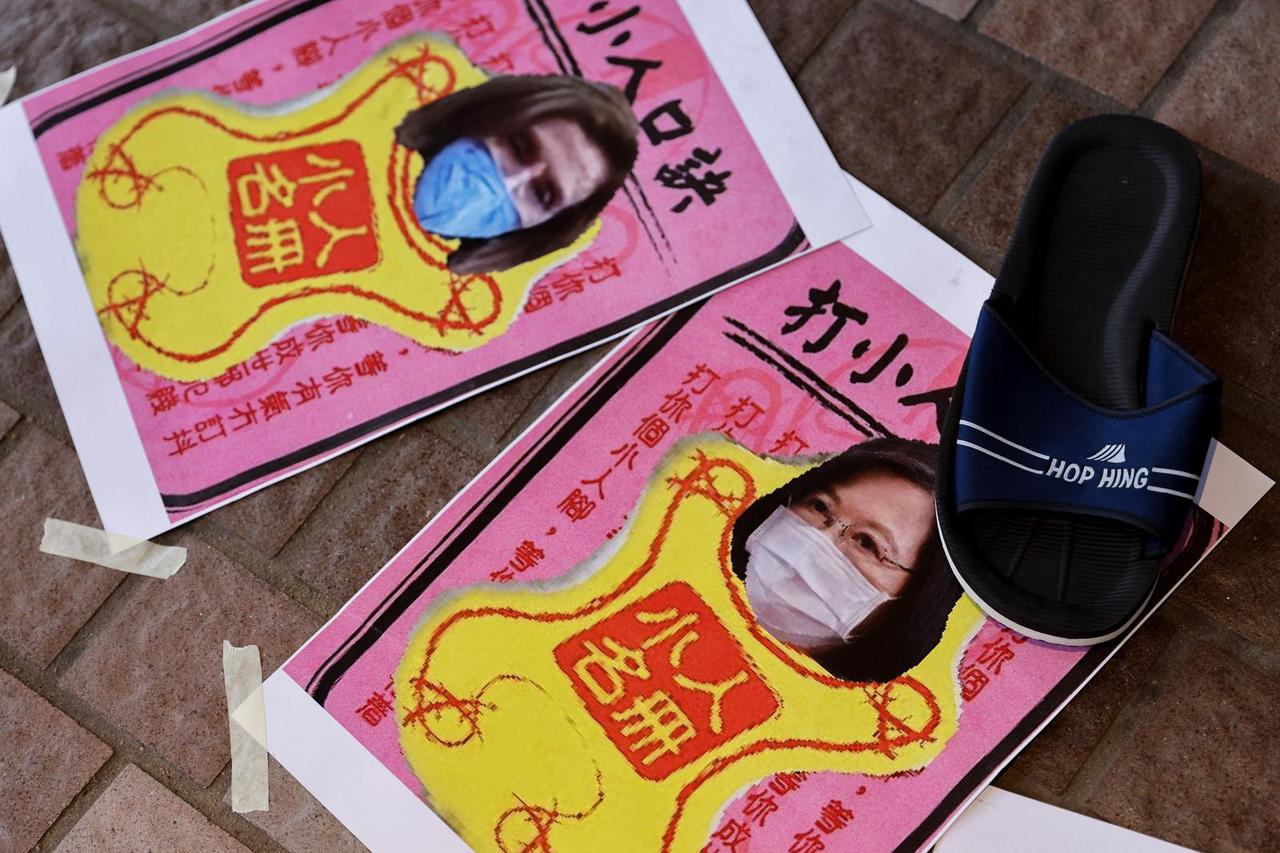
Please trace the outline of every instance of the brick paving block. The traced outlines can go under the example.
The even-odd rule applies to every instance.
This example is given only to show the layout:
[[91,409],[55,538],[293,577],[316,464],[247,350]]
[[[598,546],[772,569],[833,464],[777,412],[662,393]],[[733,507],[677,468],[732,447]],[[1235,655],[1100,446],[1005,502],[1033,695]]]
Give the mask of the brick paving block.
[[507,431],[503,438],[504,446],[513,441],[550,408],[585,374],[609,353],[613,344],[604,344],[563,361],[550,368],[552,372],[551,378],[526,408],[519,418]]
[[1280,182],[1280,112],[1276,111],[1274,94],[1280,87],[1280,5],[1271,0],[1243,0],[1230,11],[1222,27],[1189,63],[1155,116],[1192,138]]
[[209,514],[208,519],[223,529],[238,535],[267,557],[273,557],[278,553],[358,457],[361,451],[357,449],[240,499]]
[[0,402],[0,438],[7,434],[17,423],[20,419],[20,414],[10,407],[2,402]]
[[1132,0],[1120,3],[1109,0],[1078,0],[1068,3],[1046,3],[1041,0],[1002,0],[982,19],[981,32],[1135,108],[1152,89],[1205,19],[1216,0]]
[[1024,89],[1025,81],[1015,72],[875,5],[855,13],[851,22],[832,35],[804,69],[798,84],[818,123],[844,167],[916,217],[926,214]]
[[[1276,542],[1280,540],[1280,490],[1274,487],[1228,537],[1220,543],[1175,595],[1251,641],[1280,651],[1280,574],[1275,571]],[[1280,404],[1254,395],[1228,382],[1224,387],[1223,417],[1220,435],[1223,442],[1273,478],[1280,478]]]
[[136,851],[201,851],[205,853],[245,853],[246,848],[192,807],[136,766],[129,763],[55,848],[60,853],[74,853],[78,851],[119,851],[125,853]]
[[49,427],[52,431],[65,436],[69,434],[25,306],[19,303],[0,320],[0,352],[4,352],[4,358],[0,358],[0,397],[17,406],[21,412]]
[[6,521],[0,529],[0,552],[7,558],[0,574],[0,638],[38,666],[45,668],[123,579],[121,572],[39,552],[44,520],[49,517],[94,526],[101,526],[74,452],[34,426],[21,433],[0,463],[0,517]]
[[[299,851],[324,851],[328,853],[356,853],[367,849],[293,777],[274,758],[269,758],[270,810],[242,815],[287,849]],[[229,790],[223,802],[230,806],[230,794]]]
[[20,290],[18,286],[16,276],[12,268],[6,248],[2,240],[0,240],[0,316],[4,315],[20,299]]
[[111,755],[111,749],[60,711],[6,672],[0,670],[0,730],[3,734],[3,746],[0,750],[0,813],[0,850],[22,850],[32,848],[61,813]]
[[428,430],[470,453],[476,459],[487,462],[503,447],[502,438],[552,377],[552,369],[544,368],[479,394],[427,418],[424,423]]
[[979,0],[915,0],[921,4],[955,20],[963,20],[972,10]]
[[212,19],[243,4],[249,0],[134,0],[137,4],[189,28]]
[[1205,186],[1198,240],[1174,326],[1174,338],[1219,374],[1280,402],[1275,379],[1280,368],[1280,290],[1274,283],[1280,279],[1280,186],[1210,152],[1202,152]]
[[1027,185],[1043,152],[1055,134],[1073,121],[1091,114],[1092,110],[1074,101],[1054,93],[1047,93],[1013,132],[1003,147],[985,168],[947,219],[947,226],[984,248],[1002,255],[1011,236]]
[[264,676],[274,670],[313,633],[320,623],[314,615],[215,550],[188,535],[176,541],[188,549],[187,563],[169,580],[144,579],[86,642],[82,651],[61,677],[61,685],[86,701],[204,787],[210,784],[230,759],[222,668],[222,640],[238,645],[257,644],[261,650]]
[[1121,710],[1126,706],[1156,660],[1167,646],[1175,631],[1174,626],[1157,615],[1148,620],[1094,678],[1012,763],[1011,767],[1057,794],[1064,793],[1074,777]]
[[1280,731],[1275,726],[1276,707],[1280,706],[1280,684],[1212,647],[1197,643],[1174,680],[1143,717],[1143,721],[1087,804],[1104,820],[1199,850],[1275,850],[1280,839],[1280,813],[1274,799],[1280,787]]
[[326,597],[334,610],[343,603],[390,558],[483,467],[461,449],[426,429],[422,422],[395,433],[369,449],[281,553],[280,559],[293,568],[299,578]]
[[13,97],[19,97],[114,58],[145,46],[154,40],[150,33],[94,3],[74,2],[47,2],[43,0],[6,0],[3,9],[4,26],[0,30],[0,57],[19,68]]
[[852,0],[749,0],[754,12],[787,71],[794,76],[816,48],[851,6]]

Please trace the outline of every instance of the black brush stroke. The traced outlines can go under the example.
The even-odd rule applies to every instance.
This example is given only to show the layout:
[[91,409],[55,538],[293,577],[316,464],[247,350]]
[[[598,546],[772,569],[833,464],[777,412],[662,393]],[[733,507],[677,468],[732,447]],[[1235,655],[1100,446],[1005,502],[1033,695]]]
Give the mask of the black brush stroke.
[[725,331],[724,336],[776,370],[788,382],[806,393],[826,408],[850,424],[867,438],[875,436],[870,429],[865,425],[852,413],[842,408],[824,395],[820,389],[812,385],[770,354],[738,335]]
[[887,428],[864,409],[859,406],[850,398],[835,388],[806,365],[788,353],[772,341],[750,328],[740,321],[726,316],[725,320],[736,328],[746,333],[788,364],[792,369],[805,375],[812,382],[858,415],[874,430],[884,435],[892,434]]

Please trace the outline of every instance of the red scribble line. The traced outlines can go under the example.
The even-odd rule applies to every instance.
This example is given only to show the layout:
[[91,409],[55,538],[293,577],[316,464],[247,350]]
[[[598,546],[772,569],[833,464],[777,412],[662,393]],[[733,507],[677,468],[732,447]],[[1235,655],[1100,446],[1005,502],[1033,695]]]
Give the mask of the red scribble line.
[[931,690],[914,678],[902,676],[889,684],[907,687],[917,692],[931,708],[930,720],[916,733],[905,733],[886,742],[877,737],[876,741],[843,743],[811,739],[770,739],[753,742],[732,754],[716,759],[681,789],[677,797],[676,807],[663,834],[661,851],[671,851],[679,821],[691,796],[707,781],[731,765],[745,758],[768,751],[800,749],[810,749],[831,753],[856,753],[873,751],[892,756],[892,750],[923,740],[928,740],[941,720],[941,710]]
[[[466,330],[478,334],[501,314],[502,292],[490,276],[455,277],[450,280],[450,298],[435,316],[415,311],[388,297],[353,284],[311,285],[266,301],[222,343],[199,353],[176,352],[159,344],[140,331],[141,320],[149,318],[144,310],[151,297],[162,290],[187,295],[206,286],[208,278],[192,291],[174,291],[141,266],[118,274],[108,287],[108,304],[97,310],[99,314],[107,313],[121,323],[131,338],[166,358],[187,363],[204,361],[224,353],[272,308],[298,299],[326,295],[347,295],[377,303],[406,318],[432,326],[441,337],[451,330]],[[259,142],[281,142],[297,139],[334,126],[350,116],[387,82],[397,78],[410,78],[421,102],[433,93],[437,98],[454,90],[457,80],[456,72],[447,61],[430,53],[430,45],[422,45],[416,58],[407,62],[389,57],[391,69],[333,117],[299,129],[260,135],[232,128],[208,113],[184,106],[172,106],[153,111],[138,121],[119,142],[110,145],[106,165],[87,173],[86,178],[98,181],[98,193],[105,204],[118,210],[138,207],[149,190],[163,191],[155,179],[169,171],[179,171],[201,180],[186,167],[173,166],[148,176],[139,172],[124,146],[145,126],[165,115],[176,114],[198,119],[237,139]],[[461,298],[477,279],[488,288],[492,309],[480,319],[472,319]],[[112,287],[128,274],[140,277],[143,291],[136,299],[113,300]],[[411,70],[420,70],[430,63],[443,69],[448,80],[440,87],[430,90]],[[392,211],[403,234],[418,255],[439,270],[446,266],[425,254],[410,238],[395,203],[396,182],[392,180]],[[125,180],[133,190],[130,202],[118,204],[108,197],[107,180]],[[402,193],[407,191],[408,159],[403,157],[405,176],[399,188]],[[399,147],[393,143],[389,169],[393,167]],[[133,309],[133,317],[126,319],[126,309]]]
[[[139,266],[135,269],[126,270],[116,275],[108,285],[107,292],[108,304],[101,308],[98,313],[109,311],[114,319],[127,329],[130,335],[135,337],[139,334],[138,327],[142,320],[150,316],[146,312],[146,306],[153,295],[166,289],[166,284],[147,270],[143,261],[139,258]],[[126,276],[137,277],[141,286],[141,293],[131,298],[114,299],[117,288]],[[126,311],[132,311],[132,317],[126,320]]]
[[[440,701],[421,704],[407,714],[401,724],[405,727],[412,725],[420,729],[433,741],[449,747],[464,745],[474,737],[482,738],[479,728],[480,710],[497,711],[497,703],[481,701],[485,694],[494,686],[501,683],[515,683],[530,686],[550,699],[550,694],[537,682],[516,674],[501,674],[489,680],[471,697],[460,699],[442,686],[414,680],[415,696],[421,698],[422,688],[427,685],[440,695]],[[595,760],[587,756],[593,765],[597,791],[594,800],[585,808],[575,812],[560,811],[559,802],[554,799],[550,807],[528,803],[516,793],[512,794],[518,805],[502,813],[494,825],[494,838],[498,848],[506,853],[509,849],[502,836],[508,821],[514,818],[523,818],[536,830],[533,839],[519,848],[520,852],[550,851],[549,834],[554,825],[562,820],[581,821],[595,812],[604,802],[603,774]],[[437,714],[445,708],[453,708],[469,725],[470,731],[462,739],[446,740],[431,729],[427,714]]]
[[[838,742],[813,739],[762,739],[746,745],[735,752],[714,760],[678,792],[675,809],[663,834],[663,852],[671,849],[678,823],[691,796],[708,780],[745,757],[775,750],[806,749],[834,753],[878,752],[892,758],[895,749],[930,740],[942,717],[940,703],[928,687],[913,677],[903,676],[883,685],[873,682],[849,682],[815,673],[799,665],[759,629],[733,583],[727,583],[733,600],[753,634],[799,675],[838,689],[860,690],[877,713],[877,732],[873,741]],[[432,632],[415,685],[415,700],[422,703],[421,685],[430,684],[426,676],[432,658],[446,632],[463,619],[496,616],[549,623],[572,620],[599,610],[633,588],[655,565],[682,500],[693,495],[709,497],[701,483],[715,484],[710,472],[721,466],[741,475],[745,489],[722,532],[718,555],[726,581],[731,573],[729,555],[733,522],[755,498],[755,484],[746,468],[729,459],[709,459],[697,451],[698,466],[683,478],[676,478],[673,484],[679,487],[667,509],[644,562],[623,579],[615,589],[570,612],[532,613],[509,607],[468,608],[452,614]],[[912,689],[929,708],[929,718],[917,732],[887,710],[894,687]],[[886,739],[887,721],[901,733],[895,737]],[[722,512],[726,508],[715,500]]]
[[603,775],[598,766],[595,770],[595,778],[597,789],[596,798],[590,806],[578,812],[560,812],[554,801],[551,808],[529,804],[516,794],[512,793],[519,805],[502,813],[495,823],[493,836],[498,848],[505,853],[511,853],[502,836],[507,821],[514,817],[523,816],[535,829],[534,837],[518,849],[520,853],[551,853],[552,849],[549,840],[550,832],[556,823],[564,820],[581,821],[593,814],[604,801]]
[[[571,611],[533,613],[507,606],[491,606],[463,609],[452,614],[434,629],[425,651],[423,664],[419,672],[418,680],[428,684],[427,670],[444,634],[457,623],[465,619],[499,616],[513,619],[552,623],[573,620],[597,611],[632,589],[656,563],[674,518],[675,511],[690,492],[683,490],[676,494],[668,508],[660,525],[645,561],[628,575],[618,586],[604,595],[595,597],[585,604]],[[726,459],[708,460],[704,459],[696,470],[709,469],[713,467],[727,467],[741,475],[746,485],[746,493],[742,499],[747,502],[754,497],[754,485],[746,469],[737,463]]]
[[[330,294],[341,294],[355,297],[380,304],[399,314],[431,326],[442,335],[449,329],[474,329],[472,324],[462,325],[439,316],[426,314],[409,309],[382,294],[351,284],[308,286],[267,300],[223,342],[214,347],[199,353],[181,353],[163,347],[139,331],[130,334],[133,338],[159,354],[182,362],[200,362],[224,353],[256,322],[268,311],[282,304],[309,297]],[[97,310],[99,314],[112,310],[118,306],[107,305]]]
[[[152,177],[140,174],[133,161],[119,144],[110,144],[109,155],[104,166],[86,173],[84,180],[97,180],[99,197],[109,206],[119,210],[128,209],[139,205],[148,190],[156,186],[156,179],[167,170],[163,170]],[[108,197],[106,186],[108,179],[122,179],[131,185],[133,191],[132,200],[126,203],[117,204]]]
[[425,230],[414,220],[415,228],[413,234],[408,227],[397,202],[411,198],[413,194],[412,182],[409,175],[411,158],[405,148],[397,143],[393,142],[387,168],[387,179],[389,187],[393,188],[390,205],[394,221],[408,244],[425,263],[438,269],[447,269],[446,264],[423,250],[415,241],[414,236],[424,237],[432,246],[443,254],[448,251],[447,245]]
[[[479,717],[481,710],[496,710],[495,704],[480,702],[485,691],[504,676],[489,681],[474,697],[459,698],[441,684],[414,681],[415,695],[420,697],[423,688],[430,688],[440,697],[435,701],[421,702],[407,714],[401,724],[403,728],[412,725],[421,729],[430,740],[447,747],[460,746],[480,735]],[[448,708],[458,713],[461,722],[467,722],[469,731],[461,739],[446,739],[433,730],[427,718],[428,713],[440,716],[440,711]]]
[[146,115],[120,140],[117,147],[123,147],[139,130],[160,117],[173,113],[195,118],[212,126],[237,139],[259,142],[279,142],[293,140],[334,126],[342,122],[361,106],[379,89],[389,81],[405,75],[408,67],[422,68],[429,64],[439,65],[445,72],[449,82],[436,91],[441,95],[451,92],[456,84],[456,73],[445,59],[430,54],[430,44],[421,46],[418,57],[406,63],[393,57],[388,60],[392,69],[377,80],[333,117],[295,130],[285,130],[263,135],[255,134],[230,127],[215,117],[199,110],[177,105],[162,108]]
[[[469,329],[477,334],[497,319],[501,312],[503,295],[495,280],[488,274],[461,278],[453,276],[450,282],[451,295],[445,306],[441,309],[440,317],[447,317],[452,310],[460,317],[451,328]],[[387,185],[400,191],[392,193],[390,206],[394,220],[406,242],[425,263],[438,269],[447,269],[447,265],[429,254],[419,245],[415,237],[424,238],[442,254],[448,253],[448,246],[433,235],[422,229],[414,218],[412,234],[399,205],[413,195],[410,167],[411,158],[404,147],[393,143],[388,161]],[[491,307],[489,314],[478,320],[472,320],[460,298],[476,280],[488,287]]]

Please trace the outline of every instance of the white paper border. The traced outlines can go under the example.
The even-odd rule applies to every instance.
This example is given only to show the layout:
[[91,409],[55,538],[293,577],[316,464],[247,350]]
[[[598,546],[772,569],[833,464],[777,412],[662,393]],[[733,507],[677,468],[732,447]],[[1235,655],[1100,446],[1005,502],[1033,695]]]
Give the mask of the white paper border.
[[872,221],[853,193],[844,191],[843,172],[746,0],[678,0],[679,5],[787,200],[811,245],[822,246],[868,228]]
[[[23,99],[0,110],[0,186],[6,198],[24,199],[23,205],[3,205],[0,223],[56,392],[105,530],[145,540],[318,465],[413,422],[480,393],[635,331],[629,328],[601,338],[370,433],[196,511],[173,523],[166,511],[97,318],[23,109]],[[839,167],[745,0],[677,0],[812,246],[824,246],[871,224],[853,192],[844,189]],[[671,308],[664,316],[737,283],[733,282]],[[220,15],[215,22],[239,13],[260,4],[250,4]],[[207,28],[207,23],[160,43],[164,44]],[[123,57],[69,79],[74,79],[121,62]]]
[[106,531],[145,540],[171,526],[103,333],[20,100],[0,110],[0,183],[4,197],[0,205],[0,227],[61,408]]
[[469,853],[470,848],[435,814],[298,685],[280,669],[263,684],[267,715],[267,742],[271,754],[314,795],[323,806],[333,812],[357,838],[374,852],[420,850],[435,853]]
[[[375,853],[411,848],[424,820],[443,823],[418,797],[405,798],[406,786],[363,747],[283,670],[288,661],[267,680],[269,751],[346,826]],[[951,304],[951,322],[964,321],[959,309],[966,299],[958,295],[947,301],[936,282],[952,279],[958,264],[964,273],[966,298],[978,306],[989,290],[992,278],[918,223],[852,177],[841,173],[843,179],[856,190],[876,227],[864,232],[865,239],[844,241],[867,260],[938,311],[938,306]],[[562,401],[593,381],[599,372],[608,369],[614,355],[651,330],[648,323],[622,340],[467,484],[316,633],[323,633],[404,551],[425,534],[494,467],[503,464],[512,449],[557,409]],[[366,798],[399,802],[412,817],[401,821],[405,828],[397,834],[384,817],[370,818],[363,804]],[[352,763],[339,762],[330,747],[336,732],[355,745]],[[290,725],[271,730],[272,701],[283,703],[278,715],[292,720]],[[348,774],[359,782],[355,796],[345,796],[343,782],[329,777]]]
[[[983,303],[989,297],[994,280],[993,276],[900,209],[853,176],[847,175],[875,227],[845,238],[842,242],[971,338]],[[885,233],[893,234],[886,240]]]
[[[435,841],[436,836],[421,834],[448,828],[435,814],[402,783],[285,673],[283,666],[267,680],[269,751],[344,824],[374,852],[411,849],[421,837]],[[854,178],[844,176],[854,186],[875,226],[844,243],[969,335],[973,330],[979,309],[990,290],[992,277],[919,223]],[[608,367],[614,354],[650,330],[648,323],[619,343],[468,483],[316,633],[320,634],[335,620],[407,549],[426,533],[494,467],[503,463],[513,447],[534,431],[568,398]],[[1006,759],[936,831],[922,849],[927,848],[1038,732],[1044,728],[1127,641],[1128,635],[1098,668]],[[1261,496],[1272,482],[1246,462],[1230,469],[1242,489]],[[400,804],[392,819],[381,813],[374,819],[365,802],[381,800]],[[280,702],[277,717],[287,717],[290,723],[271,730],[272,702]],[[349,775],[356,793],[347,794],[345,780],[331,778],[336,775]],[[334,738],[343,742],[340,750],[333,749]],[[1148,618],[1154,607],[1133,630]]]
[[1084,815],[993,787],[986,789],[939,840],[935,848],[936,853],[988,853],[993,850],[1034,850],[1038,853],[1075,853],[1084,849],[1092,853],[1192,853],[1186,848]]

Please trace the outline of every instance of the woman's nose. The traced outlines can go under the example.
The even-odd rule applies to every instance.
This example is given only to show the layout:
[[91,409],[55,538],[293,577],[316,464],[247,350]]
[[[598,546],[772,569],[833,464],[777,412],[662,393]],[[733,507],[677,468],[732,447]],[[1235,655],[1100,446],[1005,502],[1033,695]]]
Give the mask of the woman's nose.
[[539,161],[522,167],[517,171],[506,176],[505,181],[509,190],[513,191],[524,186],[545,174],[547,166],[543,161]]

